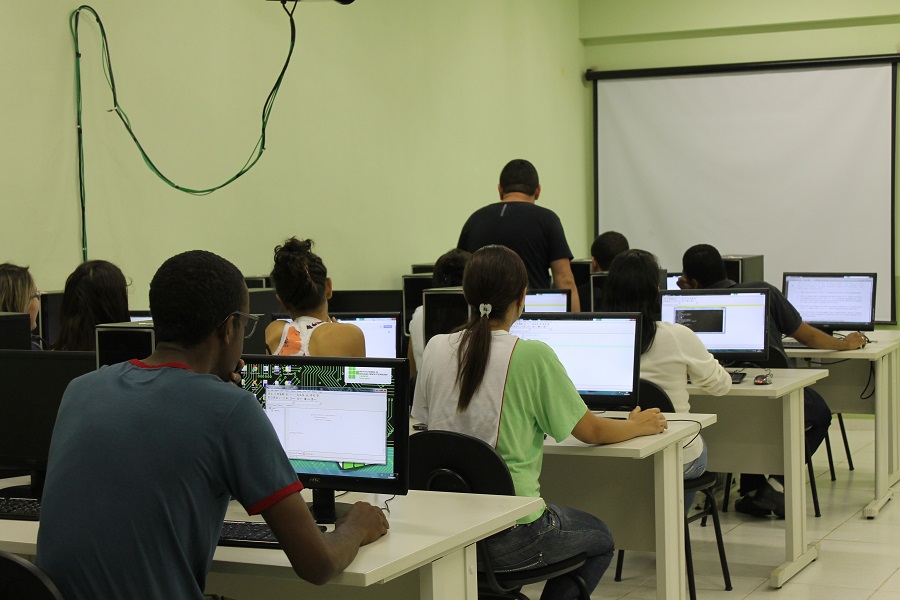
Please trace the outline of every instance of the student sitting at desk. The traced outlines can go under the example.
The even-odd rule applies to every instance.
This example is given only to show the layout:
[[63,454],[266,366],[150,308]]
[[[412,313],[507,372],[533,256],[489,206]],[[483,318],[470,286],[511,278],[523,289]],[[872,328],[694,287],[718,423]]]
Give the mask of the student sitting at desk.
[[[686,289],[764,288],[769,290],[769,319],[768,344],[769,354],[786,355],[780,338],[786,334],[810,347],[837,350],[850,350],[865,346],[866,337],[858,332],[851,333],[842,339],[833,337],[804,322],[798,312],[778,289],[764,281],[737,283],[727,278],[725,265],[717,248],[707,244],[691,246],[683,255],[683,275],[678,281],[679,288]],[[780,517],[784,516],[783,476],[766,477],[755,474],[742,474],[739,491],[742,497],[735,502],[736,511],[755,516],[767,516],[773,512]],[[805,434],[807,450],[811,456],[826,437],[831,420],[831,411],[820,394],[808,387],[804,389]]]
[[66,280],[60,311],[60,333],[53,347],[54,350],[75,351],[94,351],[96,344],[95,327],[99,324],[126,322],[130,320],[127,292],[127,284],[124,274],[115,264],[102,260],[91,260],[80,264]]
[[311,251],[313,242],[309,240],[300,241],[292,237],[274,251],[274,267],[270,275],[278,298],[292,319],[291,323],[276,319],[266,329],[266,341],[269,353],[278,355],[366,357],[364,333],[354,324],[334,322],[328,315],[328,301],[332,294],[332,284],[322,259]]
[[[601,273],[609,271],[612,261],[621,253],[629,249],[629,243],[624,235],[615,231],[606,231],[598,236],[591,245],[591,273]],[[591,305],[591,279],[577,288],[582,312],[590,312],[594,309]]]
[[[658,385],[666,392],[676,412],[685,413],[690,411],[687,377],[696,385],[717,396],[726,395],[731,388],[731,376],[707,350],[697,335],[686,326],[660,321],[659,268],[656,258],[646,250],[625,250],[613,260],[610,267],[601,309],[605,311],[638,312],[642,315],[641,340],[640,377]],[[707,451],[702,438],[697,434],[684,448],[684,479],[697,478],[706,471]],[[691,506],[695,492],[690,492],[690,497],[685,496],[685,510]]]
[[355,556],[359,547],[384,535],[389,527],[381,510],[366,503],[356,503],[330,534],[319,530],[299,492],[302,488],[270,422],[254,396],[235,385],[243,342],[255,326],[242,274],[229,262],[207,251],[190,251],[171,258],[160,267],[150,284],[150,303],[158,344],[150,357],[109,366],[75,379],[65,391],[53,433],[37,543],[37,564],[51,577],[67,600],[138,598],[201,600],[229,500],[234,496],[251,514],[263,514],[299,577],[322,584],[341,572]]
[[[37,327],[37,317],[40,311],[40,293],[28,268],[19,266],[9,263],[2,263],[0,267],[0,312],[25,313],[30,314],[30,329],[33,333]],[[32,335],[31,349],[38,350],[42,348],[41,339],[36,335]]]
[[[432,287],[436,288],[461,286],[463,271],[468,260],[471,256],[470,252],[456,248],[442,255],[435,263],[432,278]],[[417,365],[421,364],[425,344],[424,323],[424,308],[420,306],[414,310],[409,326],[410,334],[408,356],[410,363],[410,378],[417,374]]]
[[[523,312],[528,278],[521,258],[507,247],[491,245],[474,252],[465,269],[463,280],[464,296],[475,312],[462,331],[433,337],[425,349],[411,414],[432,429],[456,431],[476,437],[495,447],[509,467],[518,496],[540,497],[539,481],[545,433],[560,441],[571,435],[586,443],[610,443],[662,432],[668,425],[657,409],[633,411],[627,420],[614,420],[597,417],[588,410],[555,354],[544,342],[520,340],[509,333],[509,327]],[[488,552],[496,569],[505,570],[530,568],[562,560],[585,551],[588,560],[577,572],[593,591],[612,559],[614,547],[610,532],[604,523],[590,514],[552,504],[520,521],[515,527],[486,541]],[[574,598],[574,584],[567,577],[557,577],[546,584],[541,598]]]

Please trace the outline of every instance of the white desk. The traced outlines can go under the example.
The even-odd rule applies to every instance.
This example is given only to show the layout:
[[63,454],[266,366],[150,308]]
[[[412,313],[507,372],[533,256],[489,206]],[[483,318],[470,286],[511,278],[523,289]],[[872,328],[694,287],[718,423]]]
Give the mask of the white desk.
[[[697,433],[698,427],[696,423],[670,421],[669,429],[661,435],[640,437],[621,443],[599,446],[586,445],[571,437],[558,444],[549,438],[544,444],[544,459],[540,481],[542,495],[546,501],[583,510],[599,517],[610,527],[617,548],[656,552],[657,599],[686,598],[686,578],[684,548],[683,440]],[[716,414],[692,414],[686,415],[667,414],[670,419],[691,419],[706,427],[716,422]]]
[[773,570],[770,576],[770,585],[779,588],[819,555],[819,543],[807,545],[806,536],[805,452],[803,388],[827,376],[829,371],[814,369],[772,369],[773,383],[769,385],[756,385],[752,383],[754,376],[766,372],[761,369],[748,369],[746,378],[725,396],[713,397],[695,386],[689,385],[691,408],[701,412],[715,412],[718,416],[718,425],[703,434],[708,448],[708,469],[712,471],[743,473],[783,474],[785,478],[785,562]]
[[[815,387],[823,396],[833,412],[853,414],[873,414],[875,418],[875,470],[874,497],[863,509],[864,516],[870,519],[876,517],[881,508],[893,495],[892,487],[900,478],[900,331],[874,331],[867,336],[874,341],[860,349],[849,351],[838,351],[807,349],[786,349],[788,356],[808,365],[818,361],[826,362],[821,367],[829,369],[829,377]],[[872,391],[874,383],[874,396],[864,399],[859,398],[870,379],[870,366],[874,371],[874,377],[866,392]],[[831,365],[831,361],[844,361]]]
[[[390,533],[362,549],[348,568],[326,586],[318,587],[302,581],[295,574],[285,554],[280,550],[217,547],[207,587],[207,593],[217,593],[249,600],[270,600],[282,597],[324,598],[397,597],[397,587],[378,585],[405,578],[405,597],[435,600],[467,598],[473,600],[477,599],[477,580],[475,542],[512,525],[518,519],[541,507],[541,499],[510,496],[492,496],[410,491],[408,496],[399,496],[390,502]],[[0,525],[0,549],[26,555],[35,555],[38,522],[1,520]],[[368,494],[352,494],[351,499],[383,503],[387,496],[374,497]],[[228,518],[248,519],[240,506],[232,502]]]

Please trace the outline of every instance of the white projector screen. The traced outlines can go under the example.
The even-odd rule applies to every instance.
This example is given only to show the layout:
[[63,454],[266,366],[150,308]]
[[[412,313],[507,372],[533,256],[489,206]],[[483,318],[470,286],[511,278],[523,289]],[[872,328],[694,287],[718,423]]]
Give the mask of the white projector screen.
[[895,64],[883,63],[658,76],[617,78],[615,74],[588,73],[595,85],[597,231],[622,231],[632,246],[656,253],[663,268],[680,272],[682,252],[696,243],[710,243],[723,254],[763,254],[766,280],[780,288],[784,271],[878,272],[876,318],[880,322],[894,322],[893,231],[893,164]]

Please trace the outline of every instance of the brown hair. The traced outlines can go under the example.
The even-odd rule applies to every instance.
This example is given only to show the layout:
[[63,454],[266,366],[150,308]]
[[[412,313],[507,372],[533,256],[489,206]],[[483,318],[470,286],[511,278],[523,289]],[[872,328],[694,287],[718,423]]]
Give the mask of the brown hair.
[[28,306],[32,296],[36,291],[36,285],[27,267],[23,267],[8,263],[2,263],[0,267],[0,312],[14,312],[21,313],[28,312]]

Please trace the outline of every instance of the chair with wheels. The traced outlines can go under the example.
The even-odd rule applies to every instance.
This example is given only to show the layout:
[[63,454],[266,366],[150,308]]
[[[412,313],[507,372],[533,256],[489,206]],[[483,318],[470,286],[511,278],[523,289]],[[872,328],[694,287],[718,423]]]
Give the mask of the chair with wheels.
[[[705,526],[707,517],[712,517],[715,531],[718,551],[726,590],[733,590],[726,557],[716,501],[712,490],[717,482],[715,473],[706,472],[696,478],[684,481],[684,488],[686,493],[693,491],[702,493],[705,498],[703,508],[700,512],[685,518],[685,552],[688,587],[691,600],[696,600],[696,591],[689,531],[689,524],[697,520],[702,520],[700,525]],[[663,412],[675,412],[672,402],[664,390],[654,383],[641,378],[638,391],[639,404],[642,409],[653,408],[658,408]],[[624,558],[624,550],[618,550],[614,581],[621,581],[621,577]]]
[[39,568],[29,561],[17,555],[0,550],[0,598],[18,598],[32,600],[64,600],[63,595],[49,577]]
[[[477,438],[456,432],[429,430],[412,435],[409,439],[410,464],[409,469],[410,489],[463,493],[503,495],[515,495],[514,485],[506,463],[493,447]],[[479,579],[479,598],[511,598],[521,600],[529,600],[520,590],[522,586],[566,575],[574,581],[578,588],[581,600],[590,600],[590,594],[583,579],[575,572],[586,562],[586,555],[582,553],[562,561],[542,567],[513,571],[494,571],[482,540],[476,544],[480,564]]]

